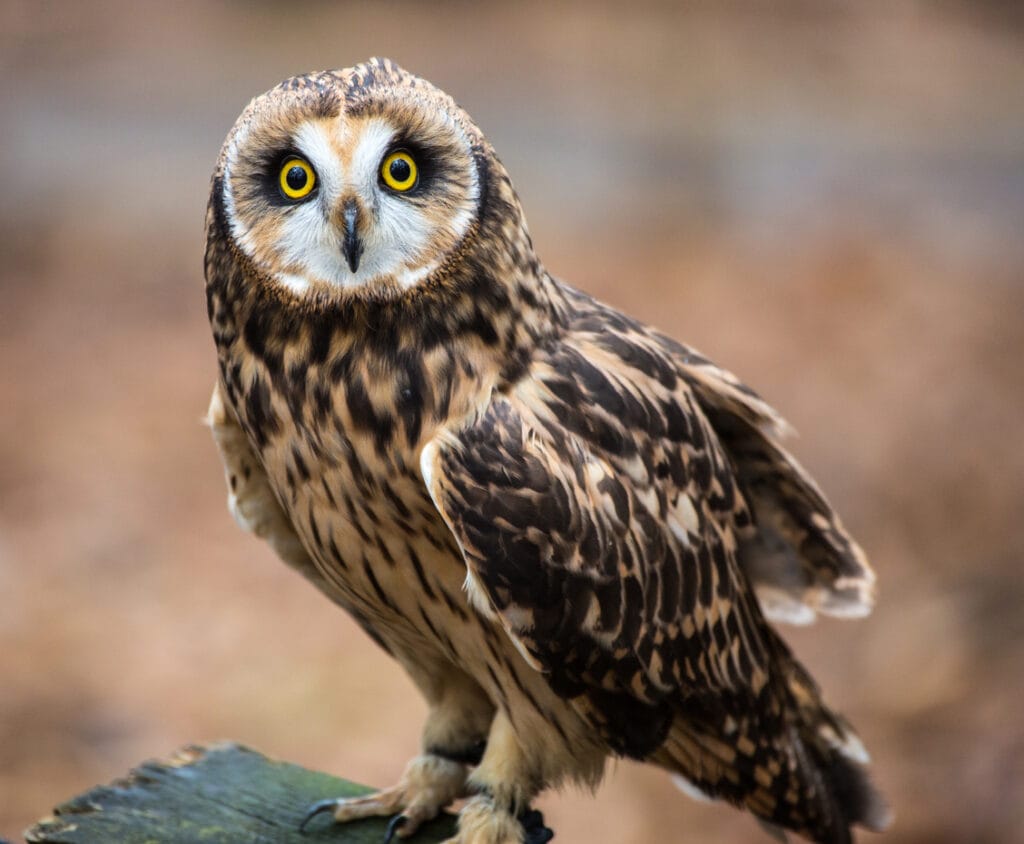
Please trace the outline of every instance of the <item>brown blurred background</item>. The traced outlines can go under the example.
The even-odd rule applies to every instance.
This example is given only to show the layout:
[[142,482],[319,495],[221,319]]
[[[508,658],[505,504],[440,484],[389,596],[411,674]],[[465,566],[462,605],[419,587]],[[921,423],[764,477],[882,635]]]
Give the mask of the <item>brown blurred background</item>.
[[[1024,20],[1020,4],[916,2],[654,5],[639,3],[58,3],[2,1],[0,7],[0,838],[13,838],[58,801],[188,742],[230,737],[277,756],[374,784],[390,784],[416,748],[423,710],[409,681],[337,610],[231,522],[215,449],[200,423],[216,368],[204,310],[201,262],[207,181],[223,137],[248,99],[291,74],[388,55],[455,95],[488,134],[518,184],[539,252],[553,272],[700,348],[759,388],[803,434],[793,445],[869,552],[880,576],[880,604],[868,622],[829,622],[785,633],[873,750],[875,775],[898,815],[887,840],[906,842],[1024,842]],[[596,799],[573,793],[545,796],[541,805],[562,842],[769,841],[749,817],[688,801],[657,770],[616,763]]]

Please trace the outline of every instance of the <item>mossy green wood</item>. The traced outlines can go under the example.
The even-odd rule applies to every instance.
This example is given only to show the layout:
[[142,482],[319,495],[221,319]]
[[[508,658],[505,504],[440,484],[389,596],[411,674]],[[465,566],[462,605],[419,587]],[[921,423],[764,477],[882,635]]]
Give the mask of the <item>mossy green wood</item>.
[[[322,798],[365,794],[371,789],[288,763],[276,761],[237,744],[225,743],[204,747],[187,747],[168,760],[144,763],[122,780],[95,788],[55,808],[54,815],[25,832],[28,843],[67,844],[193,844],[209,842],[232,844],[312,844],[321,840],[349,844],[382,844],[388,819],[375,819],[335,825],[328,814],[313,818],[302,835],[297,829],[307,807]],[[412,840],[416,844],[437,844],[455,833],[454,817],[445,815],[422,827]]]

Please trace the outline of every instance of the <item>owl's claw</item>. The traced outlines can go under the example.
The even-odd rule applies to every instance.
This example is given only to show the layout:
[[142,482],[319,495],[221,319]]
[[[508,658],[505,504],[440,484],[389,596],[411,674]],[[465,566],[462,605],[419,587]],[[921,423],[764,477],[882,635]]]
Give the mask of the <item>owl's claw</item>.
[[300,834],[305,834],[305,828],[311,819],[320,814],[333,811],[338,804],[338,800],[334,798],[328,798],[317,802],[310,806],[306,814],[298,827]]
[[524,830],[524,844],[546,844],[554,838],[554,832],[545,826],[543,816],[539,810],[527,809],[517,817]]
[[384,844],[390,844],[398,831],[406,825],[408,818],[403,814],[397,814],[390,820],[385,833]]
[[372,817],[390,817],[385,836],[385,844],[397,838],[402,839],[412,836],[422,824],[435,818],[446,806],[464,794],[467,772],[465,766],[436,755],[426,754],[413,759],[408,765],[400,783],[393,787],[363,795],[322,800],[309,808],[299,828],[302,833],[311,819],[322,813],[331,812],[335,821],[341,823]]

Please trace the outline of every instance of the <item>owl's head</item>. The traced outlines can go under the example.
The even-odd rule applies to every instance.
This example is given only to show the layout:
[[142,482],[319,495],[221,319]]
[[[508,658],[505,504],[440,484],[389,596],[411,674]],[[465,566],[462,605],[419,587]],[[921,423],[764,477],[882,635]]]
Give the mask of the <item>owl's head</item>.
[[489,177],[499,165],[475,124],[447,94],[384,59],[375,59],[347,70],[312,74],[288,80],[250,102],[226,140],[214,178],[211,207],[219,212],[234,254],[243,256],[255,279],[289,298],[329,301],[346,296],[394,297],[445,274],[477,235]]

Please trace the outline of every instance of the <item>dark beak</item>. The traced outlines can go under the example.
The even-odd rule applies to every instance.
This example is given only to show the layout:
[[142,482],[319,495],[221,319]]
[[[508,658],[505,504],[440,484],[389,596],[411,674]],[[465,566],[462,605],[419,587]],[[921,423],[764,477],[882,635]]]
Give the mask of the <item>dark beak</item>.
[[343,254],[350,269],[354,274],[357,270],[363,250],[363,244],[358,232],[358,221],[359,211],[356,203],[351,201],[345,204],[343,216],[344,226]]

